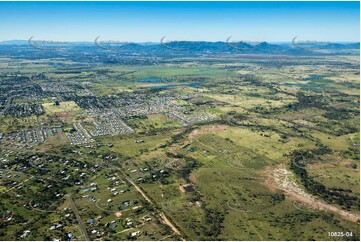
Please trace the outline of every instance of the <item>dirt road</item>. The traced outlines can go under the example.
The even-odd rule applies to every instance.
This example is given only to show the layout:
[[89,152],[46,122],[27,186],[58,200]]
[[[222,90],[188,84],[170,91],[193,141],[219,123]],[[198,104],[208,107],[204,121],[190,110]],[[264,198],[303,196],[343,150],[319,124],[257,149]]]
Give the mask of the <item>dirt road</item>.
[[78,222],[80,229],[85,241],[90,241],[90,240],[84,225],[78,213],[78,211],[74,202],[70,194],[67,194],[66,197],[68,199],[74,213]]
[[[123,177],[131,184],[132,184],[135,188],[143,197],[147,202],[153,205],[154,205],[153,201],[149,198],[141,188],[129,178],[128,178],[126,174],[124,174],[118,167],[117,170],[122,173]],[[166,216],[163,212],[158,211],[159,214],[164,224],[168,225],[173,231],[175,233],[178,235],[181,235],[180,231],[176,228]],[[181,239],[184,241],[185,241],[183,238]]]

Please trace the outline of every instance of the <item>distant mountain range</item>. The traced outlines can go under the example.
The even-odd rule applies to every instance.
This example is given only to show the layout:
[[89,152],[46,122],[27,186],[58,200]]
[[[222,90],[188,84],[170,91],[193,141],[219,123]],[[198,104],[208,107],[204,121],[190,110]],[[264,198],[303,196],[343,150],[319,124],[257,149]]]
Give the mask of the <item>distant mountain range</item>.
[[90,51],[94,52],[117,53],[115,52],[131,55],[191,55],[195,54],[200,55],[229,53],[232,54],[250,54],[295,55],[311,55],[320,54],[325,55],[334,53],[343,54],[352,53],[360,49],[360,43],[335,43],[315,44],[279,43],[271,43],[263,42],[254,44],[250,44],[245,42],[224,42],[220,41],[216,42],[202,41],[184,41],[162,42],[124,43],[117,44],[114,42],[107,42],[103,41],[95,42],[78,41],[80,42],[52,43],[44,44],[42,41],[38,41],[18,40],[0,41],[0,53],[14,53],[19,54],[19,50],[29,52],[43,50],[53,50],[56,52],[64,54],[69,50],[80,52],[86,52]]
[[[355,48],[353,47],[359,48],[360,44],[360,42],[336,42],[332,43],[328,43],[323,45],[321,44],[317,44],[317,46],[327,48],[351,48],[349,47]],[[185,45],[206,44],[225,44],[228,42],[219,41],[215,42],[207,41],[172,41],[174,42],[163,43],[166,44],[172,44],[172,45],[176,44],[181,45],[181,44]],[[8,40],[4,41],[0,41],[0,45],[27,45],[29,44],[29,40]],[[70,41],[72,42],[68,42],[65,44],[74,45],[93,45],[96,43],[93,41]],[[257,45],[264,45],[262,46],[269,44],[282,46],[287,45],[292,45],[292,42],[262,42]],[[135,42],[133,43],[129,42],[129,44],[136,44],[144,46],[155,45],[159,45],[162,43],[158,42],[152,42],[148,41],[150,42]],[[247,42],[238,42],[238,44],[243,44],[253,46],[255,45],[248,44]],[[316,44],[314,45],[310,44],[310,46],[316,46]],[[231,44],[235,44],[233,43],[228,43]]]

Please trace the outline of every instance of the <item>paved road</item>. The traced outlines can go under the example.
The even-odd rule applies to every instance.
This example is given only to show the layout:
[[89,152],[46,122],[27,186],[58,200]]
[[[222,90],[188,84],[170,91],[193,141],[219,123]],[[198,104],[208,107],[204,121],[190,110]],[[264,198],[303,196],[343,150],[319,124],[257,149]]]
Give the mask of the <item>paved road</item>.
[[75,215],[79,225],[81,231],[83,235],[85,241],[90,241],[90,240],[84,225],[78,213],[78,211],[72,198],[70,194],[67,194],[66,196],[68,199],[71,205],[73,211]]

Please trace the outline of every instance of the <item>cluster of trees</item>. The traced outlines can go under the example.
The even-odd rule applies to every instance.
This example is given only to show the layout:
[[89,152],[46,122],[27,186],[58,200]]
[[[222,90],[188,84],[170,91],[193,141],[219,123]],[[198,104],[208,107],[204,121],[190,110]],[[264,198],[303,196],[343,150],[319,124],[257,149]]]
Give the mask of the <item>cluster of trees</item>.
[[44,114],[45,112],[41,104],[36,104],[18,103],[13,105],[12,105],[4,111],[4,115],[9,115],[16,118],[29,116],[34,115],[39,115],[37,116]]
[[216,238],[221,232],[222,226],[223,228],[222,224],[224,220],[224,213],[215,209],[208,208],[204,208],[204,219],[205,223],[203,226],[203,234],[208,237]]
[[298,92],[296,96],[298,102],[292,106],[296,110],[298,110],[306,108],[311,108],[311,107],[315,108],[324,109],[324,108],[326,104],[324,100],[324,97],[320,95],[306,95],[302,92]]

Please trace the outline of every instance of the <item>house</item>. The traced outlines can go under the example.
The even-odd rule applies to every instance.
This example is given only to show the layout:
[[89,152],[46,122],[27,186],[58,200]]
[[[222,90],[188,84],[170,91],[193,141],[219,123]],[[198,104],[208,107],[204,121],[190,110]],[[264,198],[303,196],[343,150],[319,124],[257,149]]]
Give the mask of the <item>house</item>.
[[140,235],[142,233],[140,231],[136,231],[136,232],[131,233],[131,237],[135,237]]
[[24,238],[28,236],[28,234],[32,231],[29,230],[25,230],[24,233],[19,237]]

